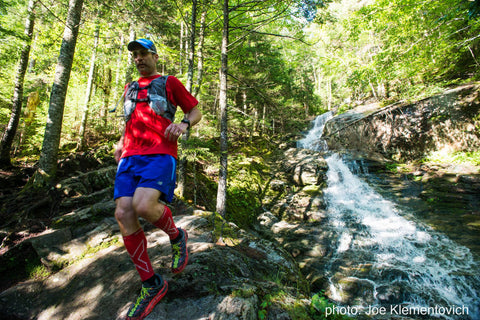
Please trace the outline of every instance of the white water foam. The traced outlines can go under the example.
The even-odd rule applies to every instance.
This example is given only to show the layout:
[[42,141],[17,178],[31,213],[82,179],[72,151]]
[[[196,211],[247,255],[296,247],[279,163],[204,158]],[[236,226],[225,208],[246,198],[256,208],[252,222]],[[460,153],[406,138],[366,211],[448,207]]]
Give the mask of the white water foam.
[[[328,227],[336,236],[331,264],[326,272],[330,282],[330,294],[332,299],[341,301],[343,286],[338,282],[339,274],[345,273],[343,278],[373,285],[373,289],[364,291],[364,296],[355,300],[360,306],[370,304],[379,306],[397,304],[414,308],[423,307],[435,307],[464,306],[469,310],[459,318],[440,313],[428,316],[449,319],[480,319],[480,268],[467,247],[458,244],[415,219],[414,213],[403,211],[394,203],[385,199],[364,181],[350,171],[347,165],[338,154],[334,154],[326,159],[329,168],[327,174],[328,186],[325,192],[329,222]],[[315,122],[315,126],[303,140],[297,144],[301,147],[317,150],[325,150],[324,143],[319,142],[326,122],[331,118],[331,114],[319,116]],[[350,270],[360,269],[364,266],[370,266],[370,270],[359,275],[353,271],[349,275],[346,266],[353,266]]]
[[320,151],[327,150],[327,146],[324,140],[318,138],[322,136],[325,124],[329,120],[333,117],[333,114],[330,110],[315,119],[312,129],[309,131],[305,137],[297,142],[297,148],[311,149],[313,150]]
[[[436,232],[413,218],[408,212],[403,212],[393,203],[385,199],[357,176],[353,175],[347,165],[335,154],[326,159],[329,166],[328,175],[328,187],[325,191],[329,219],[332,230],[339,235],[333,260],[340,261],[345,265],[355,263],[372,265],[371,271],[361,279],[375,284],[371,297],[365,297],[365,301],[372,301],[379,305],[384,302],[423,307],[446,306],[468,306],[470,319],[479,319],[480,283],[479,268],[468,249],[452,241],[444,235]],[[401,300],[379,299],[377,288],[393,287],[402,296]],[[331,274],[331,282],[339,270],[335,269],[327,271]],[[339,295],[337,286],[335,295]],[[358,261],[351,261],[353,256]]]

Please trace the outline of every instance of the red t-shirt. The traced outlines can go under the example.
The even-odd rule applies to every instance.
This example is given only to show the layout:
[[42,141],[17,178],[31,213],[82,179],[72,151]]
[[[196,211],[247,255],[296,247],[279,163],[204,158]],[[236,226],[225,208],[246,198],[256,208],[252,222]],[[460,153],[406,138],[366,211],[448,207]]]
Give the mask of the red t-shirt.
[[[121,158],[134,155],[167,154],[177,158],[177,141],[170,141],[165,137],[164,133],[166,129],[171,123],[171,121],[155,113],[153,109],[149,106],[147,102],[137,102],[135,109],[131,116],[130,120],[126,123],[124,138],[124,144]],[[188,113],[192,109],[198,104],[197,99],[190,94],[179,80],[173,76],[169,76],[166,83],[166,88],[167,98],[172,104],[181,108],[184,113]],[[152,77],[141,78],[138,80],[140,87],[146,86],[154,79],[160,77],[160,75],[150,76]],[[138,99],[143,99],[147,98],[147,89],[139,90]]]

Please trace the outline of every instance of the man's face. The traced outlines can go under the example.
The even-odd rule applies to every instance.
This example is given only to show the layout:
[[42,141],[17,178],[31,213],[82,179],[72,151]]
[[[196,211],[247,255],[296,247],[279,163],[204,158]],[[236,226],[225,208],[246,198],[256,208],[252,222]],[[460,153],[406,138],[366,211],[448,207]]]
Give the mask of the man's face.
[[156,65],[158,58],[158,54],[152,52],[146,49],[143,48],[139,49],[135,49],[132,53],[133,58],[137,69],[141,76],[146,77],[151,76],[157,74]]

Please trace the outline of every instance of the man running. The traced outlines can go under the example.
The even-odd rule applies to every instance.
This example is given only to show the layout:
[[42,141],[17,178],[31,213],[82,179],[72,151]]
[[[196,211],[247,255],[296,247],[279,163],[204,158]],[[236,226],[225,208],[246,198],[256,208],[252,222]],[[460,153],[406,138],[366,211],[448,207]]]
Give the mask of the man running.
[[[197,106],[198,100],[189,93],[181,82],[175,76],[161,76],[157,71],[157,63],[159,56],[153,42],[147,39],[139,39],[128,43],[128,49],[132,54],[137,69],[140,74],[140,78],[126,86],[124,104],[126,122],[124,132],[115,150],[115,158],[118,163],[114,192],[114,197],[116,204],[115,217],[119,225],[125,246],[134,264],[142,282],[142,287],[140,295],[128,311],[126,319],[135,320],[144,319],[167,293],[168,285],[161,275],[154,272],[147,251],[147,240],[139,221],[140,216],[168,234],[171,243],[173,256],[171,269],[173,273],[180,273],[188,263],[187,241],[188,237],[187,231],[176,227],[172,217],[172,213],[168,206],[161,202],[170,203],[173,199],[176,180],[177,147],[177,139],[191,127],[201,120],[202,115]],[[174,122],[174,116],[178,105],[185,115],[179,124]]]

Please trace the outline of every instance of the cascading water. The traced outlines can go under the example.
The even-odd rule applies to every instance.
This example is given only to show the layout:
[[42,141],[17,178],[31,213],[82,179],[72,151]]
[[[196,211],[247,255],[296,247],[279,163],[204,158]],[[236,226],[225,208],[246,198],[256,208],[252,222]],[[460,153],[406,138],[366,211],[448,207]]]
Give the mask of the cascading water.
[[327,145],[325,141],[321,137],[323,133],[324,127],[327,121],[333,117],[333,114],[330,110],[315,119],[312,129],[307,133],[306,137],[297,142],[297,148],[302,148],[314,150],[319,151],[323,151],[328,149]]
[[[372,316],[376,319],[409,318],[480,319],[480,268],[468,248],[458,244],[419,221],[413,212],[401,209],[397,204],[384,198],[366,182],[354,174],[338,154],[332,154],[326,158],[329,168],[327,174],[328,185],[324,193],[327,206],[328,221],[327,230],[331,235],[332,255],[326,268],[326,277],[329,282],[328,296],[345,307],[335,310],[339,313],[347,311],[350,315],[365,314]],[[322,128],[313,128],[307,136],[298,146],[318,150],[319,145],[325,151],[324,142],[320,142],[324,124],[333,116],[329,114],[320,116],[314,123]],[[315,137],[310,136],[315,131]]]

